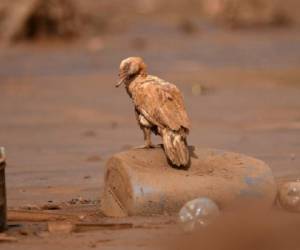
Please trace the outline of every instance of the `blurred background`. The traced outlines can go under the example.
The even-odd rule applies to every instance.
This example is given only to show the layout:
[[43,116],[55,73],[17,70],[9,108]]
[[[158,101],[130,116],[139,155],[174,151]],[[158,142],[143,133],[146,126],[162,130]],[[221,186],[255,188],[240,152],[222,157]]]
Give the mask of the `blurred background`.
[[42,203],[49,200],[59,201],[81,196],[98,200],[101,192],[105,162],[114,153],[143,143],[142,134],[136,123],[131,102],[124,90],[113,88],[118,79],[118,69],[120,61],[129,56],[140,56],[144,58],[151,73],[178,85],[183,93],[192,124],[189,144],[235,151],[260,158],[270,164],[277,178],[295,178],[299,175],[300,153],[300,40],[299,0],[134,0],[130,1],[114,0],[0,0],[0,144],[6,147],[8,158],[7,178],[9,207],[27,203]]

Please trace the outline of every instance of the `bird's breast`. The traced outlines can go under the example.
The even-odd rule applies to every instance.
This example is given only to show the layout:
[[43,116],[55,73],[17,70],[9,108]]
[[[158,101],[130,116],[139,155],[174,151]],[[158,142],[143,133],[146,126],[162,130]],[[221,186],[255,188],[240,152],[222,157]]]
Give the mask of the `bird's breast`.
[[152,127],[152,124],[141,114],[139,114],[138,118],[141,125],[145,126],[146,127]]

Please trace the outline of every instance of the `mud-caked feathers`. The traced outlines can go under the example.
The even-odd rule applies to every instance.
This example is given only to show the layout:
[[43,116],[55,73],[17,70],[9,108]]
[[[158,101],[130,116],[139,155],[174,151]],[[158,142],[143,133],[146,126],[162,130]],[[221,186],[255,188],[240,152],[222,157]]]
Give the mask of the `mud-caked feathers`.
[[131,88],[132,98],[135,105],[138,110],[150,121],[156,125],[162,128],[168,128],[175,131],[180,130],[180,128],[190,129],[190,123],[186,112],[184,106],[183,99],[180,92],[176,86],[170,83],[164,81],[156,77],[148,75],[147,77],[136,80],[136,84]]
[[[125,82],[126,88],[133,101],[136,111],[149,122],[158,134],[162,136],[165,152],[170,162],[177,167],[189,165],[189,153],[186,138],[190,129],[190,122],[185,109],[183,98],[179,90],[176,86],[157,77],[150,75],[148,75],[142,70],[137,74],[129,77]],[[130,68],[130,58],[122,62],[127,68]],[[135,57],[134,62],[142,62],[142,69],[146,67],[144,63],[139,57],[138,61]],[[134,69],[139,72],[135,67]],[[144,126],[141,123],[140,126]]]

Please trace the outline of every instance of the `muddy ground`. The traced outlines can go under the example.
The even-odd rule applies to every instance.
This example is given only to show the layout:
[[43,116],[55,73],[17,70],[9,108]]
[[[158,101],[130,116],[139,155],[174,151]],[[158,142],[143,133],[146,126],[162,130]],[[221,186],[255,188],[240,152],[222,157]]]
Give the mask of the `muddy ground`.
[[[115,89],[119,62],[127,56],[136,55],[144,57],[149,67],[149,72],[177,84],[184,94],[187,109],[192,121],[192,130],[188,140],[190,144],[239,152],[262,159],[270,165],[276,178],[298,178],[300,171],[300,31],[297,27],[254,31],[226,31],[205,25],[192,34],[185,33],[175,25],[167,22],[158,24],[153,19],[151,23],[142,22],[119,34],[105,35],[92,40],[83,39],[74,43],[48,42],[21,44],[11,47],[0,47],[0,144],[6,147],[8,160],[7,173],[7,191],[9,208],[66,202],[79,197],[92,201],[88,208],[73,207],[79,211],[97,211],[97,205],[100,200],[106,161],[112,154],[143,143],[141,132],[136,124],[131,102],[123,89]],[[18,237],[18,242],[0,245],[4,249],[88,249],[92,248],[111,249],[158,249],[158,237],[179,234],[175,226],[164,218],[145,219],[133,218],[134,223],[147,225],[134,228],[118,230],[99,230],[62,235],[39,234],[44,230],[45,224],[31,225],[31,232],[24,236],[14,227],[8,232]]]

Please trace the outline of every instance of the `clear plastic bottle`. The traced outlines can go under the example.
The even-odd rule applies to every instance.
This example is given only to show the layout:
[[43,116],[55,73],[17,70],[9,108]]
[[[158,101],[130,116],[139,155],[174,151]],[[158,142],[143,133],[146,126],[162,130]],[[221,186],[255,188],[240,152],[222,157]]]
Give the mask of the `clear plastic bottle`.
[[195,199],[188,202],[182,207],[179,213],[179,220],[182,227],[184,231],[189,232],[190,232],[198,228],[204,227],[211,223],[220,213],[220,211],[216,203],[210,199],[205,197],[202,197]]
[[278,198],[280,206],[285,209],[292,212],[300,212],[300,180],[295,180],[297,181],[290,181],[286,182],[279,186]]

